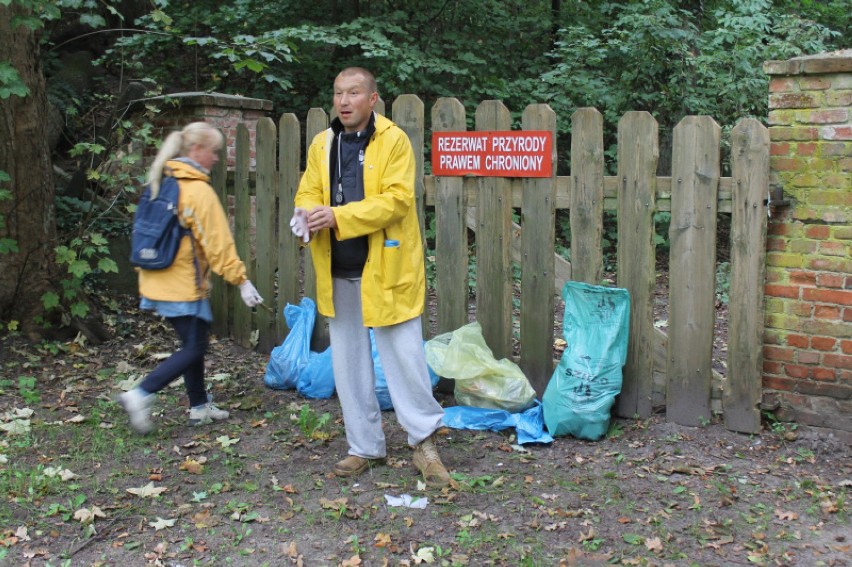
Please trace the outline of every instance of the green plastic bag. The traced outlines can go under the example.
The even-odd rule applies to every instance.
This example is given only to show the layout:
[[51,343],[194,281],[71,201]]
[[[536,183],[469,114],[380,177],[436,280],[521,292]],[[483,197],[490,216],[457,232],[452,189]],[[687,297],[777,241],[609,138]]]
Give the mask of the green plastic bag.
[[496,360],[492,352],[485,342],[480,324],[475,321],[452,332],[439,335],[428,341],[425,346],[427,363],[437,375],[455,380],[455,397],[458,404],[475,407],[506,410],[513,413],[526,410],[534,404],[535,392],[526,377],[518,366],[508,359]]
[[579,282],[567,282],[561,291],[565,304],[563,332],[567,345],[559,364],[552,376],[542,398],[544,420],[550,434],[555,437],[569,434],[580,439],[596,440],[604,436],[609,428],[612,406],[622,387],[622,368],[626,362],[629,328],[630,299],[628,291],[621,288],[595,286]]

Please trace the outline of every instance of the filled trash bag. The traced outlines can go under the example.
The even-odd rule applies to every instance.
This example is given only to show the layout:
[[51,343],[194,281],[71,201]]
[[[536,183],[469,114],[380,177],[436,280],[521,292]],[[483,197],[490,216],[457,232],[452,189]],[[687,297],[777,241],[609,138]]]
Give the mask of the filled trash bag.
[[296,389],[301,371],[308,363],[310,359],[310,342],[316,317],[316,307],[314,301],[308,297],[304,297],[298,306],[288,303],[283,310],[286,323],[291,330],[283,342],[272,350],[264,378],[265,386],[275,389]]
[[484,339],[480,324],[475,321],[452,332],[439,335],[426,342],[426,357],[428,365],[439,376],[455,380],[454,396],[459,405],[506,410],[510,412],[519,412],[531,407],[535,400],[535,392],[525,375],[515,363],[507,359],[497,361]]
[[563,288],[562,295],[565,302],[563,333],[567,345],[542,397],[544,420],[548,430],[554,436],[571,435],[580,439],[597,440],[604,436],[609,429],[612,405],[622,386],[622,368],[626,362],[628,341],[630,304],[629,294],[626,289],[591,285],[568,281]]

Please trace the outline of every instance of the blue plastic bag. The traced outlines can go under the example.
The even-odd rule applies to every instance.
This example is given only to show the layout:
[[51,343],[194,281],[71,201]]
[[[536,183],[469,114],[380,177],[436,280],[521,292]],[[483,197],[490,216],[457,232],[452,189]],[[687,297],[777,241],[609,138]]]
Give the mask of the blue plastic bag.
[[310,362],[310,342],[316,315],[316,307],[314,301],[308,297],[304,297],[298,306],[288,303],[283,310],[285,320],[290,330],[285,340],[272,350],[264,378],[265,385],[274,389],[296,389],[302,369]]
[[323,399],[327,399],[331,397],[335,389],[334,377],[331,356],[331,346],[321,353],[311,352],[309,362],[301,371],[297,383],[296,388],[299,393],[306,398]]
[[516,413],[511,413],[505,410],[483,408],[468,406],[454,406],[446,408],[442,423],[448,427],[458,429],[485,430],[498,431],[512,427],[516,428],[517,441],[519,445],[530,443],[551,443],[554,439],[544,428],[542,406],[537,400],[534,406],[522,412]]
[[571,435],[581,439],[596,440],[604,436],[609,428],[612,406],[622,387],[622,368],[626,361],[629,330],[630,299],[627,289],[598,286],[568,281],[563,288],[562,295],[565,302],[563,333],[567,345],[559,364],[554,372],[542,397],[544,420],[549,432],[554,436]]

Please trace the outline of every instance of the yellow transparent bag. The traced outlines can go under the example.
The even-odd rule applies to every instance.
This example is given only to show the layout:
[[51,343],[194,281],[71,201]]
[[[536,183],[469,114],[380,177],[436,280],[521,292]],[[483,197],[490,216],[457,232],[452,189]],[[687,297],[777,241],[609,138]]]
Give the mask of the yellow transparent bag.
[[461,405],[494,409],[499,409],[515,412],[526,410],[534,404],[535,392],[525,375],[515,363],[507,359],[496,360],[492,352],[485,342],[479,322],[473,322],[452,332],[439,335],[426,342],[425,348],[427,362],[434,372],[439,376],[455,380],[455,399]]

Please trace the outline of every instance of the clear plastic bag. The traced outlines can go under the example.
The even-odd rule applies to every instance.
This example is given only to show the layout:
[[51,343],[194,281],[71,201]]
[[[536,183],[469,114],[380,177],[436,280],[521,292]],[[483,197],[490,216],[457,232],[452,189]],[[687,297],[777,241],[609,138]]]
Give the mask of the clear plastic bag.
[[496,360],[492,352],[485,342],[480,324],[476,321],[451,332],[437,336],[426,342],[426,356],[427,362],[434,372],[439,376],[455,380],[455,399],[461,405],[494,409],[499,409],[515,412],[526,410],[534,404],[536,393],[519,367],[508,359]]

